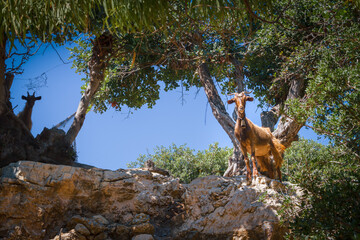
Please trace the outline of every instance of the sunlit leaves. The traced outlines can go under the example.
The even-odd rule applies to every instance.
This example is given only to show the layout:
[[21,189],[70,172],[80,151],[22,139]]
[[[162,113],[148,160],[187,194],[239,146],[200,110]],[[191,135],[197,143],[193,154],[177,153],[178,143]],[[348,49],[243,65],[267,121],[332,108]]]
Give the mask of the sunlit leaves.
[[34,41],[39,41],[48,42],[53,41],[59,43],[63,42],[67,39],[71,38],[77,31],[84,31],[86,28],[86,18],[88,18],[95,3],[94,1],[76,0],[67,1],[57,0],[43,1],[21,0],[9,0],[0,2],[1,14],[2,20],[0,24],[0,40],[7,38],[12,45],[16,39],[23,43],[26,38],[30,38]]
[[358,239],[360,236],[358,227],[360,222],[360,195],[359,193],[360,187],[359,161],[354,157],[346,153],[348,151],[342,147],[336,147],[331,145],[325,146],[313,141],[300,139],[302,140],[293,143],[292,147],[285,152],[285,160],[282,171],[287,179],[293,183],[297,184],[305,190],[300,207],[302,211],[294,215],[290,222],[291,234],[288,235],[288,239]]
[[[305,1],[294,1],[287,7],[280,25],[272,25],[264,24],[262,29],[258,33],[258,39],[252,47],[252,55],[249,59],[250,84],[258,96],[266,96],[262,100],[272,104],[285,103],[291,82],[300,79],[305,81],[306,90],[302,99],[291,100],[286,103],[290,106],[287,113],[301,123],[310,123],[319,134],[325,134],[339,144],[345,144],[359,155],[360,143],[359,133],[360,129],[360,115],[358,109],[360,103],[359,86],[360,82],[359,65],[360,56],[359,52],[360,46],[360,20],[357,9],[350,2],[338,1],[333,2],[309,0]],[[288,1],[281,1],[278,3],[280,8]]]
[[159,146],[154,149],[154,154],[140,155],[136,161],[128,164],[128,167],[144,167],[145,162],[148,160],[152,160],[155,164],[155,166],[169,171],[172,176],[180,178],[181,183],[182,182],[188,183],[196,178],[211,175],[215,175],[222,176],[227,167],[227,161],[232,152],[232,148],[220,148],[217,143],[210,145],[208,149],[201,151],[196,151],[190,148],[185,145],[177,146],[174,144],[168,147]]
[[[166,24],[155,31],[145,28],[125,33],[121,30],[112,33],[117,38],[112,51],[112,58],[109,62],[106,80],[94,99],[95,110],[102,112],[115,105],[115,109],[120,111],[124,105],[136,110],[145,104],[151,108],[159,97],[159,84],[162,82],[166,91],[181,86],[186,90],[193,86],[200,86],[198,79],[194,77],[198,64],[203,61],[209,61],[214,75],[222,87],[223,92],[233,90],[234,86],[232,82],[229,57],[234,56],[241,58],[244,50],[240,27],[249,32],[247,20],[236,22],[234,17],[227,19],[226,11],[241,11],[221,7],[221,11],[209,3],[200,6],[186,1],[182,2],[170,2],[168,8],[169,16],[158,16],[167,19]],[[89,54],[79,52],[80,48],[74,48],[73,52],[76,57],[74,63],[78,70],[86,73],[86,65]],[[197,8],[214,8],[210,11],[205,11],[193,18],[188,18]],[[213,14],[223,14],[223,21],[217,21],[212,18]],[[246,19],[246,10],[242,9],[241,13]],[[106,11],[110,15],[109,5],[106,5]],[[90,49],[82,48],[81,51],[89,51]],[[207,21],[203,20],[205,15]]]

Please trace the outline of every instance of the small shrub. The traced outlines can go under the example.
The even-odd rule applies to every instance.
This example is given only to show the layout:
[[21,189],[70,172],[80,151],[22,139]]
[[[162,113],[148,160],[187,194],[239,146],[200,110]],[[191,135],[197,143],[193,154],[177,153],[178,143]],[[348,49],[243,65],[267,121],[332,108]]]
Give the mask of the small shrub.
[[[305,190],[305,197],[302,202],[301,207],[302,211],[290,224],[291,233],[288,237],[291,239],[360,239],[360,181],[359,160],[354,156],[344,150],[340,147],[335,147],[330,145],[325,146],[310,140],[302,140],[294,142],[292,147],[287,150],[285,154],[285,161],[283,167],[283,172],[286,179],[293,183],[297,184]],[[288,204],[288,208],[292,207]]]
[[178,147],[174,144],[167,148],[163,146],[159,146],[154,149],[154,154],[140,155],[136,161],[127,165],[131,168],[138,167],[143,167],[147,160],[152,160],[155,164],[156,167],[162,168],[168,170],[172,176],[179,178],[183,183],[188,183],[196,178],[211,175],[223,175],[227,167],[228,159],[232,153],[232,149],[227,147],[223,148],[219,147],[217,142],[209,146],[209,149],[202,151],[195,152],[195,150],[190,148],[185,145],[182,145]]

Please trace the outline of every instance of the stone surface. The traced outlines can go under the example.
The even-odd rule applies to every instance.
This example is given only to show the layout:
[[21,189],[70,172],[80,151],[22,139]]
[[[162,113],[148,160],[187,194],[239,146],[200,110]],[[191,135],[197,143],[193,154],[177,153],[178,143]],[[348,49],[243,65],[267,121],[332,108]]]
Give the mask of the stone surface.
[[[82,236],[77,235],[74,229],[73,229],[67,233],[61,233],[53,238],[52,240],[83,240],[83,239],[85,240],[86,238]],[[31,239],[33,238],[28,238]]]
[[97,223],[104,225],[108,225],[109,223],[109,221],[107,219],[100,215],[97,215],[92,217]]
[[75,231],[80,234],[85,236],[89,236],[91,234],[90,232],[83,224],[79,223],[75,226]]
[[141,235],[136,235],[136,236],[131,239],[133,240],[154,240],[153,236],[149,234],[139,234]]
[[155,230],[154,226],[152,224],[148,223],[141,223],[141,224],[133,226],[132,228],[132,232],[135,234],[154,234]]
[[108,238],[108,234],[105,232],[101,232],[103,233],[100,233],[94,237],[94,240],[106,240]]
[[87,166],[83,167],[56,165],[27,161],[19,161],[0,169],[0,239],[61,239],[87,239],[134,239],[141,236],[145,239],[204,239],[279,239],[287,229],[279,224],[279,218],[276,211],[281,207],[281,196],[285,195],[295,199],[301,197],[301,190],[288,183],[283,183],[263,177],[257,177],[249,187],[244,176],[229,178],[210,176],[197,179],[189,184],[180,184],[178,179],[141,169],[134,169],[110,171]]
[[184,222],[180,228],[176,231],[176,235],[187,239],[195,234],[199,233],[195,239],[199,238],[215,238],[221,236],[225,239],[229,236],[240,239],[279,239],[284,233],[287,230],[279,224],[279,218],[276,211],[281,205],[280,199],[274,198],[279,194],[287,194],[296,200],[301,192],[276,192],[277,189],[285,190],[286,186],[277,181],[263,177],[256,179],[251,186],[247,186],[245,176],[228,178],[213,176],[196,179],[187,186],[184,198],[187,215]]
[[118,224],[115,227],[114,232],[113,230],[113,235],[117,237],[115,238],[113,239],[129,239],[132,232],[131,231],[130,227],[124,225]]
[[133,219],[131,223],[133,225],[135,225],[148,222],[150,221],[150,216],[146,214],[142,213],[138,214],[136,214]]

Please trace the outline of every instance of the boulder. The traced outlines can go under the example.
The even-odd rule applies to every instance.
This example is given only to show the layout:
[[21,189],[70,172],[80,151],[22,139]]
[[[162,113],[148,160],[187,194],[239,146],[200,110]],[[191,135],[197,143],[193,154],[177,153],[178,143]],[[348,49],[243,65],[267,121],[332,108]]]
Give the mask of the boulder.
[[154,240],[153,236],[149,234],[139,234],[141,235],[136,235],[136,236],[131,239],[133,240]]
[[197,179],[188,184],[180,184],[178,179],[142,169],[121,169],[113,171],[86,166],[67,166],[28,161],[20,161],[7,165],[0,170],[0,239],[60,239],[105,239],[129,239],[134,238],[157,239],[279,239],[287,230],[285,226],[280,224],[280,218],[277,211],[281,206],[283,197],[290,197],[295,201],[301,197],[301,189],[288,183],[283,183],[264,177],[257,178],[249,187],[245,176],[231,177],[209,176]]

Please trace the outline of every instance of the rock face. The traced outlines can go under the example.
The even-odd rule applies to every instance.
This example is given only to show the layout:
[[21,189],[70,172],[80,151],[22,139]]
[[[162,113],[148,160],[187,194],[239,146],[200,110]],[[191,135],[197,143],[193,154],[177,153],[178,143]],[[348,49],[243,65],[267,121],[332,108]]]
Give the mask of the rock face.
[[56,128],[49,129],[45,128],[35,139],[29,130],[21,120],[11,112],[9,112],[0,116],[0,167],[3,167],[20,159],[31,159],[34,161],[46,163],[66,165],[72,165],[76,158],[76,153],[71,145],[65,140],[66,136],[65,132]]
[[97,240],[104,239],[280,239],[286,228],[280,224],[276,211],[281,205],[280,197],[284,195],[297,199],[301,192],[289,184],[284,185],[276,181],[260,176],[253,185],[248,186],[244,177],[228,178],[212,176],[197,179],[189,184],[180,184],[178,179],[141,169],[132,169],[112,171],[100,169],[57,165],[26,161],[19,161],[2,168],[0,172],[0,239],[92,239]]

